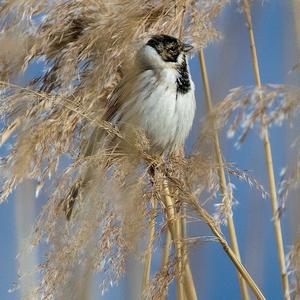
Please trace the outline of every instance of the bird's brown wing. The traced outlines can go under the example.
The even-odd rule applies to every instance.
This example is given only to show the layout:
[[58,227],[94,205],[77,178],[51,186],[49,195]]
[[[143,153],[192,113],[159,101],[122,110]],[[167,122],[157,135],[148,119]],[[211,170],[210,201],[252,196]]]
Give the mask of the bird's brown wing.
[[103,120],[110,122],[114,124],[117,124],[119,120],[115,119],[122,105],[130,98],[137,80],[140,74],[136,72],[132,72],[132,74],[127,76],[122,79],[113,92],[111,97],[108,100],[106,106],[106,110],[103,116]]
[[[103,120],[111,123],[115,126],[118,122],[118,112],[122,106],[130,96],[134,87],[135,82],[137,78],[137,74],[133,74],[130,76],[128,76],[121,81],[112,94],[112,96],[108,99],[105,112],[103,116]],[[66,217],[69,221],[72,215],[74,206],[76,204],[76,200],[79,195],[81,190],[92,180],[95,173],[95,168],[92,166],[88,166],[81,177],[81,180],[73,185],[70,190],[66,197],[62,202]],[[103,128],[97,127],[93,129],[93,130],[86,145],[82,150],[80,155],[83,157],[87,157],[92,156],[97,154],[106,135],[106,132]]]
[[[117,117],[121,107],[126,101],[130,96],[131,91],[132,93],[133,86],[136,79],[137,74],[133,74],[124,78],[123,78],[117,86],[112,93],[111,97],[107,101],[105,107],[105,111],[101,119],[110,123],[113,125],[117,125],[119,121]],[[95,127],[92,132],[87,143],[87,144],[81,152],[81,156],[85,157],[90,156],[95,154],[101,141],[106,134],[106,131],[100,127]]]

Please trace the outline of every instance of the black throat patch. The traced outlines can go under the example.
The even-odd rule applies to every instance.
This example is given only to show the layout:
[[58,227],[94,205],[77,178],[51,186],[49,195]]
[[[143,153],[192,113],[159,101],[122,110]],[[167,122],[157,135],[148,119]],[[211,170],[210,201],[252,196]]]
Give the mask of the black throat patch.
[[191,85],[188,71],[187,66],[186,59],[184,56],[184,59],[182,63],[177,66],[177,70],[179,74],[179,76],[176,80],[177,88],[177,93],[185,94],[190,91],[191,87]]

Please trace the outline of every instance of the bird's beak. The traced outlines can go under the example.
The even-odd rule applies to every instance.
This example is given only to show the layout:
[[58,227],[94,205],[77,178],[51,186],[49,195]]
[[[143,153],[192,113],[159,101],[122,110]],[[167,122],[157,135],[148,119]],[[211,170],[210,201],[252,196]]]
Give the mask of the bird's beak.
[[186,52],[186,53],[191,51],[194,47],[190,44],[183,44],[183,51]]

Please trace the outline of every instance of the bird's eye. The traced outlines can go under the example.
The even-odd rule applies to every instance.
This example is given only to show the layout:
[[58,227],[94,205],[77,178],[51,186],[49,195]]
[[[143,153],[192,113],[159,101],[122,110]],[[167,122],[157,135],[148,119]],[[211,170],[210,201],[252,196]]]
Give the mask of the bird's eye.
[[168,51],[170,54],[175,55],[177,53],[177,49],[174,47],[172,47],[168,49]]

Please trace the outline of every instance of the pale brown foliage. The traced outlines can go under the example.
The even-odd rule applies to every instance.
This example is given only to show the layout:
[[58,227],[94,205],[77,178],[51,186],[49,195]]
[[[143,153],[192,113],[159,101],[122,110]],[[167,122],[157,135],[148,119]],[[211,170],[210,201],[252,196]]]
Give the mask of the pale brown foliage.
[[[7,46],[0,49],[1,106],[0,113],[5,125],[1,138],[2,143],[11,142],[12,147],[3,160],[2,168],[4,173],[1,201],[5,200],[18,183],[27,178],[37,181],[37,194],[42,191],[50,195],[36,225],[33,240],[36,244],[45,238],[51,246],[41,267],[43,276],[40,286],[36,291],[43,299],[80,297],[77,291],[83,290],[93,272],[98,271],[104,275],[100,284],[102,290],[118,281],[123,274],[128,251],[134,252],[147,226],[149,217],[149,200],[154,195],[159,198],[165,194],[161,180],[162,174],[166,174],[170,181],[170,190],[179,208],[193,191],[198,198],[203,192],[215,193],[214,170],[202,154],[194,154],[187,160],[177,157],[166,160],[148,154],[149,144],[143,133],[139,131],[137,141],[124,141],[131,145],[131,153],[123,152],[100,145],[93,156],[80,156],[95,128],[101,128],[107,135],[123,140],[121,133],[110,124],[102,120],[103,111],[107,100],[124,74],[129,72],[137,49],[152,35],[162,33],[178,36],[183,24],[183,37],[193,43],[196,49],[221,36],[212,25],[213,18],[217,16],[227,1],[102,1],[98,0],[56,1],[11,1],[0,3],[1,26],[0,41]],[[67,223],[65,216],[65,200],[72,186],[82,183],[82,176],[87,169],[94,170],[82,187],[71,218]],[[45,69],[40,76],[33,77],[21,87],[14,84],[21,71],[27,71],[35,63]],[[174,277],[167,278],[160,273],[154,279],[158,283],[163,282],[162,286],[167,286]],[[147,170],[149,165],[156,165],[158,175],[150,179]],[[156,292],[150,288],[148,297],[155,297]],[[157,211],[157,216],[164,212],[160,206]],[[177,192],[187,188],[189,192]]]
[[[42,279],[36,293],[43,298],[79,299],[84,297],[78,291],[84,290],[94,271],[102,274],[100,286],[103,291],[118,281],[124,273],[128,253],[132,252],[142,259],[138,247],[144,236],[150,220],[150,201],[154,196],[159,200],[166,195],[162,178],[166,178],[177,211],[184,205],[188,210],[188,216],[208,224],[226,252],[230,250],[220,230],[220,225],[232,213],[233,197],[230,183],[220,203],[216,204],[214,218],[204,209],[204,205],[220,195],[218,172],[219,167],[213,151],[212,135],[215,129],[220,129],[229,122],[229,134],[240,133],[238,144],[242,143],[250,129],[259,121],[263,120],[262,128],[292,117],[299,107],[299,90],[294,87],[282,85],[267,85],[260,88],[242,87],[232,90],[203,123],[201,132],[191,154],[184,159],[181,154],[166,158],[153,156],[149,149],[149,143],[143,132],[138,132],[135,141],[126,141],[118,129],[102,119],[106,102],[122,77],[132,70],[132,62],[137,50],[151,35],[162,33],[177,36],[182,32],[183,39],[192,43],[196,50],[221,37],[212,24],[228,1],[224,0],[174,1],[115,0],[111,1],[91,0],[55,1],[11,0],[0,3],[0,43],[5,46],[0,48],[0,114],[5,126],[0,141],[12,145],[3,159],[1,167],[3,171],[3,191],[0,200],[4,202],[17,184],[28,178],[35,180],[37,185],[37,194],[41,191],[50,196],[36,224],[32,242],[37,243],[46,240],[50,245],[45,261],[41,265]],[[178,272],[176,257],[172,257],[167,269],[158,270],[150,283],[144,296],[148,299],[156,299],[166,293],[166,289]],[[105,136],[112,137],[127,143],[131,150],[126,152],[99,144],[96,152],[89,156],[81,155],[95,129],[103,130]],[[92,169],[88,182],[82,184],[71,218],[67,222],[65,201],[72,186],[80,185],[87,169]],[[265,198],[267,194],[261,184],[246,172],[228,163],[225,167],[226,172],[255,187]],[[37,63],[43,72],[20,85],[17,77]],[[156,218],[162,217],[164,221],[156,226],[156,240],[168,226],[163,206],[159,205],[156,211]]]
[[297,239],[296,237],[295,243],[292,249],[289,253],[288,255],[290,266],[290,271],[294,280],[293,282],[294,294],[295,298],[293,299],[298,299],[300,296],[300,238],[298,233]]

